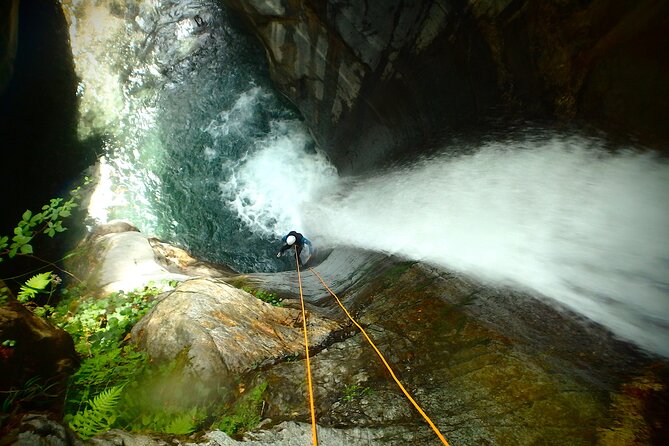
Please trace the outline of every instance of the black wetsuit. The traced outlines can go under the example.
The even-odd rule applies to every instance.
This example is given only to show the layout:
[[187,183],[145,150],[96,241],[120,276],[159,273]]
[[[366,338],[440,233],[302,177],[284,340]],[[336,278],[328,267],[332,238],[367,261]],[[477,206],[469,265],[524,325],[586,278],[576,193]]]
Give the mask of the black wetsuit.
[[292,245],[285,244],[280,250],[280,254],[282,254],[293,246],[295,246],[300,267],[302,265],[300,255],[303,248],[306,243],[310,247],[310,255],[313,249],[310,241],[300,233],[295,231],[291,231],[281,239],[286,242],[287,238],[292,235],[296,240],[294,244]]

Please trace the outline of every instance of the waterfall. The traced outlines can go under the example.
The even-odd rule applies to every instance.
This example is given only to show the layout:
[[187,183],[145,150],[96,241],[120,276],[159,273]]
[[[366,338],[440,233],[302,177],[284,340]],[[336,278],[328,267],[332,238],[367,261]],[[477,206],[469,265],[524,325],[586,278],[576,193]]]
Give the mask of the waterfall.
[[264,59],[256,44],[237,32],[215,1],[140,2],[124,11],[83,1],[68,9],[74,58],[80,79],[81,136],[104,135],[103,179],[89,210],[99,224],[114,218],[128,218],[143,231],[181,245],[202,259],[226,263],[242,271],[272,271],[289,267],[274,258],[279,235],[293,229],[302,231],[320,247],[353,246],[413,259],[472,276],[492,285],[510,286],[544,295],[610,328],[615,333],[659,354],[669,355],[669,167],[664,159],[631,150],[608,151],[600,141],[581,136],[559,135],[494,139],[471,148],[449,144],[438,154],[411,164],[361,177],[341,178],[314,145],[298,115],[273,92],[264,69]]
[[[315,193],[302,199],[300,212],[303,229],[320,247],[353,246],[417,260],[472,276],[492,285],[513,287],[547,296],[611,329],[617,335],[663,355],[669,355],[669,164],[653,155],[627,150],[609,153],[598,140],[576,136],[544,136],[486,143],[464,155],[451,155],[458,147],[444,147],[442,154],[370,176],[336,179],[323,174],[323,188],[309,187]],[[239,211],[257,227],[268,217],[248,206]],[[259,192],[255,183],[253,192],[271,202],[280,200],[281,192],[271,187]],[[295,209],[271,208],[276,210],[270,221],[288,219]],[[255,177],[257,164],[249,163],[243,176]],[[298,176],[286,178],[299,187],[302,179]],[[318,164],[306,171],[318,171]],[[250,193],[241,187],[240,194]]]
[[[77,73],[81,80],[78,91],[80,104],[79,135],[84,138],[98,135],[104,142],[98,186],[89,205],[89,218],[98,224],[115,219],[128,219],[143,232],[178,244],[202,259],[227,264],[241,271],[272,271],[285,267],[271,253],[278,249],[275,232],[279,226],[291,226],[287,221],[275,222],[277,228],[270,232],[252,231],[248,221],[237,213],[237,201],[263,208],[265,204],[252,194],[232,196],[230,187],[240,181],[250,187],[255,180],[235,174],[237,165],[265,150],[288,150],[305,159],[314,156],[313,144],[297,114],[272,90],[266,70],[264,55],[253,38],[240,32],[215,0],[186,0],[180,1],[142,1],[122,3],[68,2],[63,5],[70,24],[70,36]],[[280,182],[288,169],[274,168],[259,180]]]

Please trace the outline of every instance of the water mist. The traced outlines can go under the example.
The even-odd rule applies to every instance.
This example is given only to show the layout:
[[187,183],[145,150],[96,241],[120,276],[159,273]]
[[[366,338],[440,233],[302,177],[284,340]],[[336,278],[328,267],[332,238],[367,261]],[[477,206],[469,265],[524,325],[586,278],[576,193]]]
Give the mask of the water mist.
[[[271,221],[285,221],[284,230],[291,225],[303,230],[321,246],[354,246],[418,260],[473,276],[489,284],[514,287],[547,296],[608,327],[616,334],[654,352],[669,356],[669,165],[651,154],[627,152],[608,153],[595,141],[579,137],[552,137],[485,144],[466,156],[438,155],[413,164],[367,177],[340,179],[334,183],[331,176],[323,175],[324,188],[310,187],[311,196],[301,197],[299,219],[275,213]],[[236,211],[248,214],[245,218],[261,228],[263,220],[249,207],[240,206]],[[256,193],[271,202],[279,199],[275,188]],[[245,176],[254,177],[254,164],[249,164]],[[300,183],[300,174],[285,180]]]

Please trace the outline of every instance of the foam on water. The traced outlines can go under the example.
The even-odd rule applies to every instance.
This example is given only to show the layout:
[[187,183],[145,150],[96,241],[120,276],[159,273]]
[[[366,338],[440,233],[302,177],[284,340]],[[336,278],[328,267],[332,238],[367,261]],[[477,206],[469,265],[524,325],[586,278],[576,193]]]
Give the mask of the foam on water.
[[[583,137],[556,137],[487,143],[473,153],[456,157],[443,155],[370,177],[341,179],[335,183],[331,175],[323,174],[321,187],[311,178],[305,188],[302,175],[284,175],[278,180],[272,166],[295,163],[287,149],[269,148],[244,164],[244,170],[236,174],[239,200],[233,206],[251,226],[272,230],[280,222],[300,227],[321,246],[351,245],[413,259],[469,274],[492,284],[512,286],[548,296],[606,326],[620,336],[663,355],[669,355],[669,164],[651,155],[631,152],[607,153],[597,142]],[[301,161],[304,172],[327,172],[316,158]],[[283,198],[299,190],[298,199],[286,206]],[[315,162],[311,169],[304,163]],[[252,180],[269,176],[269,180]]]
[[274,121],[269,135],[258,142],[258,150],[239,160],[227,162],[231,175],[219,184],[223,200],[253,232],[276,236],[284,234],[292,229],[301,229],[304,225],[302,218],[302,212],[305,202],[323,195],[324,191],[336,184],[336,170],[321,153],[309,152],[304,147],[312,142],[305,127],[299,121]]
[[[250,41],[237,34],[215,2],[184,1],[141,10],[137,20],[126,21],[106,7],[85,3],[69,11],[73,52],[80,78],[81,136],[105,135],[100,187],[90,205],[91,216],[101,223],[113,218],[128,218],[145,232],[184,246],[200,258],[232,265],[241,271],[274,271],[282,266],[275,257],[278,236],[292,229],[302,231],[320,247],[350,245],[415,259],[472,275],[491,284],[509,285],[548,296],[611,328],[616,334],[669,357],[669,165],[651,155],[630,152],[608,153],[594,140],[581,137],[539,137],[490,142],[457,157],[445,154],[368,177],[339,179],[325,157],[315,152],[305,126],[274,94],[259,69],[263,55],[253,53]],[[207,23],[200,28],[192,17],[195,10]],[[453,153],[461,147],[448,146],[443,153]]]

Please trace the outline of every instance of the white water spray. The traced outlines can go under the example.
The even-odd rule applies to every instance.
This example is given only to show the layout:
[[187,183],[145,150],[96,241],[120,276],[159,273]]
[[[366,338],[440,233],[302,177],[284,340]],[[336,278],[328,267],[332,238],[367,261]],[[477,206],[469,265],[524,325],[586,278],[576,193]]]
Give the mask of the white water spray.
[[[654,352],[669,355],[669,165],[653,156],[629,152],[612,155],[597,147],[595,142],[582,138],[554,138],[541,141],[532,140],[487,144],[474,153],[457,157],[439,156],[402,168],[372,177],[340,180],[335,188],[327,177],[327,192],[303,198],[300,211],[307,234],[320,245],[350,245],[415,259],[474,276],[488,283],[530,290],[552,298],[611,329],[616,334]],[[282,208],[275,206],[257,211],[241,205],[256,223],[272,220],[291,221]],[[274,186],[253,183],[254,194],[272,202],[278,202],[275,194],[300,185],[299,178],[287,176],[281,181],[298,181],[290,186],[282,185],[279,192]],[[252,179],[261,176],[256,164],[248,163],[244,175]]]
[[238,160],[228,161],[226,166],[230,171],[229,178],[219,184],[223,200],[253,232],[268,235],[277,235],[286,233],[292,229],[300,230],[304,226],[302,210],[306,201],[322,195],[337,184],[336,170],[321,153],[308,153],[304,147],[311,141],[307,130],[301,122],[294,120],[272,122],[272,129],[266,138],[258,141],[256,150],[251,154]]

